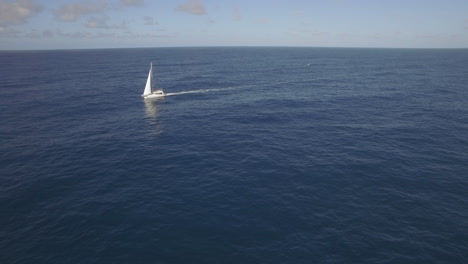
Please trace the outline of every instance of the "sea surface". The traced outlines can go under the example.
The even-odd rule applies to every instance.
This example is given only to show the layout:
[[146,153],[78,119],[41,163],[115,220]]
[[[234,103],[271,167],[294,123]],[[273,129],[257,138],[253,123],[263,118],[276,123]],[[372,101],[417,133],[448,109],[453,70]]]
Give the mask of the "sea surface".
[[[0,263],[11,264],[35,263],[146,263],[169,264],[206,263],[308,263],[468,263],[468,50],[305,48],[169,48],[0,52]],[[146,100],[141,98],[151,61],[154,66],[155,82],[169,94],[164,99]]]

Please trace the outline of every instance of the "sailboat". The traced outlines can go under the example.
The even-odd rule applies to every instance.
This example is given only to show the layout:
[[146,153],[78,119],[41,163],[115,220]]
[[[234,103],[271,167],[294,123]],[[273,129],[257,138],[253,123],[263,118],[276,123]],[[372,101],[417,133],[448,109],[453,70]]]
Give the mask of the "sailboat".
[[153,70],[152,61],[151,64],[147,80],[144,91],[142,95],[143,98],[151,98],[164,97],[165,95],[164,91],[161,89],[153,90],[152,84],[153,80]]

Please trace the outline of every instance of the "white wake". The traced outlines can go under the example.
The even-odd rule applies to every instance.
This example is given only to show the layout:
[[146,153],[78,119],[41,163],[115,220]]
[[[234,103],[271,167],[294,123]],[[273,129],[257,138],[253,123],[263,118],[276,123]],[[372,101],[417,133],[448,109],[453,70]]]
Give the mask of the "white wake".
[[180,95],[185,94],[202,93],[212,92],[223,91],[231,90],[236,89],[241,87],[239,86],[237,87],[233,87],[209,89],[202,89],[186,91],[177,92],[169,93],[165,93],[166,96]]
[[212,92],[225,91],[241,89],[250,88],[258,86],[265,86],[283,84],[289,83],[287,81],[283,81],[281,82],[272,83],[260,84],[256,84],[242,85],[229,87],[223,88],[206,89],[202,89],[186,91],[167,93],[165,93],[166,96],[170,96],[187,94],[202,93]]

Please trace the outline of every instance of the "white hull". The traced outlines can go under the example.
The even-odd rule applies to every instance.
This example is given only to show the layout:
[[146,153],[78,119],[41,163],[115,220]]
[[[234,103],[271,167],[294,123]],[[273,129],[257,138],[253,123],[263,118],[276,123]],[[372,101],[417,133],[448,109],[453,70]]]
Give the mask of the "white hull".
[[165,97],[165,93],[161,90],[157,90],[150,94],[146,95],[142,95],[142,97],[146,99],[147,98],[149,99],[154,98],[158,98]]

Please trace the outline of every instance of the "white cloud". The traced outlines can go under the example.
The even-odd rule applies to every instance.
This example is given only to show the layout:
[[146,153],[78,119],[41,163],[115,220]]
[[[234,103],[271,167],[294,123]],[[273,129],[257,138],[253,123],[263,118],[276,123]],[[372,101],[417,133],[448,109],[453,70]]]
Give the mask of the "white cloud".
[[8,26],[13,25],[21,24],[25,23],[28,18],[36,14],[42,10],[42,6],[36,3],[32,0],[18,0],[13,2],[2,0],[0,0],[0,27],[4,31]]
[[184,12],[194,15],[203,15],[207,14],[204,6],[203,3],[198,0],[188,0],[188,2],[184,4],[179,5],[176,9],[177,11]]
[[100,13],[105,11],[108,6],[105,0],[101,0],[94,2],[84,2],[84,1],[76,3],[68,3],[63,5],[57,9],[53,9],[53,13],[60,21],[72,22],[77,20],[81,16],[96,13]]

